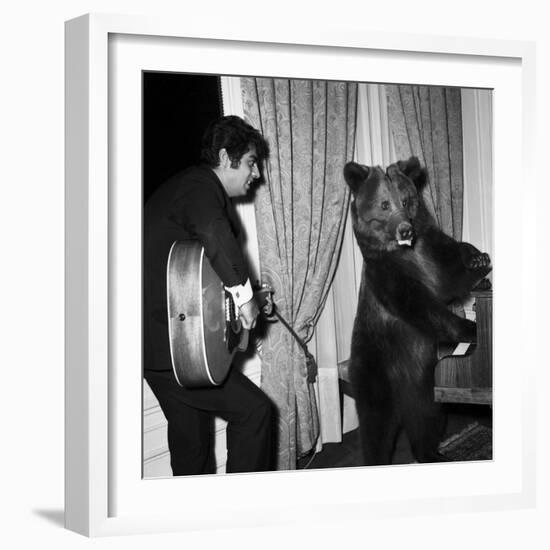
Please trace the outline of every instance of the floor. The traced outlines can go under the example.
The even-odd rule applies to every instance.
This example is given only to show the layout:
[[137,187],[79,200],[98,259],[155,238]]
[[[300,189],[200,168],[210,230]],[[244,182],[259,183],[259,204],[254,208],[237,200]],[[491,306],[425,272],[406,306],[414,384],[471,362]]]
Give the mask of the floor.
[[[321,452],[314,455],[302,458],[298,463],[298,469],[306,469],[330,468],[362,466],[359,445],[359,438],[358,429],[344,434],[342,443],[333,443],[325,444]],[[492,411],[490,407],[482,405],[466,405],[444,404],[447,415],[447,424],[443,440],[454,434],[458,433],[470,424],[476,421],[485,426],[492,426]],[[402,433],[398,439],[393,460],[393,464],[406,464],[414,461],[406,437]]]

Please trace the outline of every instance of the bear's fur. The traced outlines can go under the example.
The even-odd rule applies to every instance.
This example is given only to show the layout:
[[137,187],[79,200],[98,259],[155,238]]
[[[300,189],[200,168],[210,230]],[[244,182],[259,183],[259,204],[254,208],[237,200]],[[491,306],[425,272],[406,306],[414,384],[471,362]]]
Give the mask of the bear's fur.
[[434,376],[438,342],[474,342],[476,335],[475,323],[453,313],[448,306],[452,301],[464,299],[473,287],[491,271],[490,258],[468,243],[457,242],[437,228],[426,208],[421,193],[427,178],[416,157],[390,165],[385,172],[379,167],[367,167],[351,162],[345,166],[344,177],[352,192],[351,213],[354,233],[364,259],[362,278],[352,337],[349,373],[356,399],[364,460],[367,465],[390,464],[398,432],[403,428],[409,440],[414,457],[421,463],[441,460],[438,447],[444,426],[440,406],[434,402]]

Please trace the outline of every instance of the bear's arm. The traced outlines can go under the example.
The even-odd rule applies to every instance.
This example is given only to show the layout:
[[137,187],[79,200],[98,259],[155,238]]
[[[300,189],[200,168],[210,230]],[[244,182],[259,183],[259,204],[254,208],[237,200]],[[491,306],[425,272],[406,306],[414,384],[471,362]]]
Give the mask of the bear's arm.
[[438,269],[437,277],[442,294],[440,296],[441,300],[446,303],[456,299],[460,300],[465,298],[470,292],[492,269],[490,258],[487,254],[481,252],[470,243],[457,241],[436,228],[431,227],[422,237],[421,243],[426,255]]
[[431,254],[434,260],[438,260],[442,263],[452,262],[457,264],[472,276],[478,278],[486,276],[492,269],[490,258],[488,254],[483,253],[470,243],[462,241],[458,241],[447,235],[439,229],[431,226],[422,236],[423,243],[431,249]]
[[389,269],[385,270],[376,270],[376,275],[370,274],[370,284],[372,292],[381,305],[395,317],[410,325],[429,337],[436,337],[437,341],[456,342],[471,342],[476,340],[476,327],[475,323],[456,315],[451,311],[423,284],[409,275],[396,269]]

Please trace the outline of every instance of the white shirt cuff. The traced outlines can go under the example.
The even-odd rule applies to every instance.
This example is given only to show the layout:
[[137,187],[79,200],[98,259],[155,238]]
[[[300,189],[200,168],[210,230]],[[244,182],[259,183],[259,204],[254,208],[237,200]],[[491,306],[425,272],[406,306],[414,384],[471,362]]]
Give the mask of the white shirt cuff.
[[248,302],[252,299],[254,294],[249,280],[248,278],[244,285],[238,285],[230,287],[225,287],[231,294],[236,305],[239,308],[244,304]]

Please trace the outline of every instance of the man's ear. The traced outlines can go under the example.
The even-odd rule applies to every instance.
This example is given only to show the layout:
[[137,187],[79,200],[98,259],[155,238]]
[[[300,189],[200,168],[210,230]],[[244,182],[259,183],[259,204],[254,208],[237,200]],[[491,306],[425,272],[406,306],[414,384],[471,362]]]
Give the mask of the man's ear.
[[226,149],[225,148],[221,148],[218,153],[219,163],[220,167],[225,168],[229,168],[231,165],[231,161],[228,154]]

